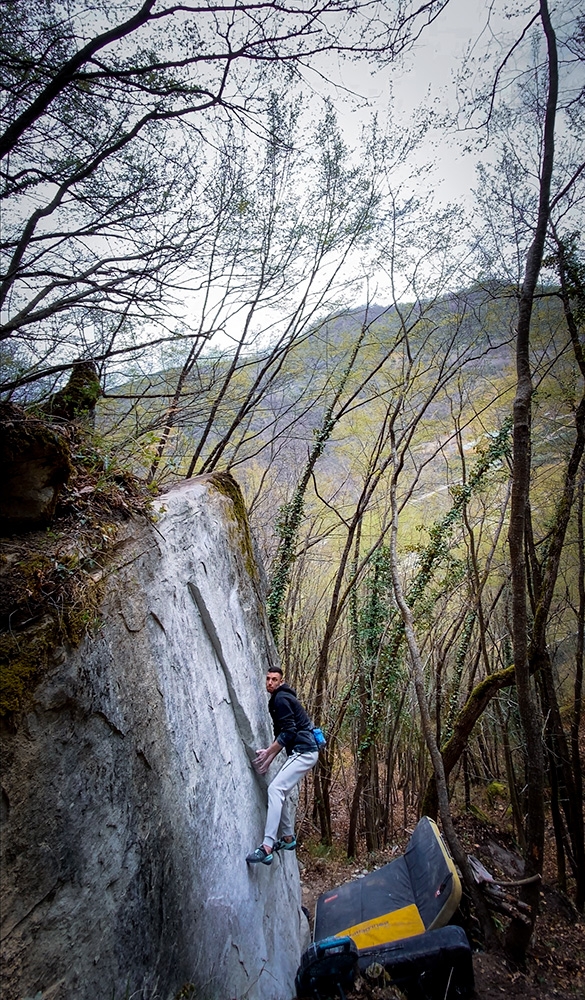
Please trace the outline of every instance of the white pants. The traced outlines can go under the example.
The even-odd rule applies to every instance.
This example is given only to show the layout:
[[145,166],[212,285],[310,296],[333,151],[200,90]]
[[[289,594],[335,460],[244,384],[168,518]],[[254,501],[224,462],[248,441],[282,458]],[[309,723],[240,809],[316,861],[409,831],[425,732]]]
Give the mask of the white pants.
[[303,776],[314,767],[318,759],[318,751],[300,754],[294,753],[287,758],[281,769],[268,787],[268,808],[263,843],[272,847],[278,838],[279,828],[282,837],[294,835],[294,808],[291,798],[291,793]]

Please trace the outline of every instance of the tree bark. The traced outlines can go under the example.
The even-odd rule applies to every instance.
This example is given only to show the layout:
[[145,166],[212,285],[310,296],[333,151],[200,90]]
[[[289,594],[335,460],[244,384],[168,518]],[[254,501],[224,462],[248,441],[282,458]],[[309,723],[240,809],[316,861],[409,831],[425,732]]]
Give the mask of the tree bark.
[[[544,766],[540,719],[531,683],[528,644],[527,576],[525,557],[526,530],[530,492],[531,450],[530,422],[531,418],[532,380],[529,354],[532,307],[542,260],[550,212],[550,194],[554,155],[554,135],[558,89],[558,63],[555,34],[550,19],[547,0],[540,0],[540,16],[547,44],[549,76],[540,182],[538,215],[533,239],[527,255],[524,278],[519,304],[516,350],[517,385],[514,403],[513,452],[513,476],[509,538],[512,578],[512,638],[519,712],[524,735],[528,777],[525,876],[542,875],[544,840]],[[521,887],[522,901],[531,907],[529,924],[512,918],[505,939],[506,950],[516,962],[523,964],[538,912],[540,891],[539,882],[535,881]]]

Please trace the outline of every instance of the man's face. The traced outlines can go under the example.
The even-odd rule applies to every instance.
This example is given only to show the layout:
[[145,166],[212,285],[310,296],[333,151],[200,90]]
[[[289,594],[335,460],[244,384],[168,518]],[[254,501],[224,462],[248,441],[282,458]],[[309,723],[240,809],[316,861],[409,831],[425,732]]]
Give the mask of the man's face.
[[280,686],[283,681],[282,675],[277,672],[271,672],[269,671],[266,676],[266,689],[269,694],[271,694]]

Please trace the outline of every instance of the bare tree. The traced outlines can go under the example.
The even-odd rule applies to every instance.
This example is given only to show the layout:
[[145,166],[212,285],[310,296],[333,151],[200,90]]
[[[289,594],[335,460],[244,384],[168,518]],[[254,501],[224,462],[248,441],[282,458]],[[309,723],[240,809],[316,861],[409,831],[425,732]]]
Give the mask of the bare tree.
[[338,0],[314,0],[310,2],[204,3],[133,2],[91,3],[87,0],[20,3],[10,0],[2,5],[1,75],[5,94],[0,141],[3,196],[9,201],[3,217],[0,338],[19,345],[24,377],[12,366],[2,388],[8,392],[47,375],[57,375],[78,356],[102,361],[116,350],[131,356],[146,343],[175,337],[175,321],[182,315],[184,298],[190,288],[188,273],[208,234],[208,221],[198,213],[199,185],[207,154],[230,123],[240,122],[258,135],[270,136],[270,123],[264,115],[271,89],[301,85],[314,62],[326,52],[385,60],[402,50],[439,13],[447,0],[419,4]]
[[[390,548],[393,586],[396,599],[403,623],[414,677],[414,681],[424,737],[431,757],[438,795],[440,812],[443,830],[454,858],[461,872],[478,914],[486,941],[493,948],[497,941],[495,930],[484,899],[479,888],[474,880],[467,857],[456,834],[450,810],[447,785],[443,761],[433,730],[425,688],[423,663],[414,628],[414,620],[412,610],[404,595],[397,557],[398,505],[396,495],[396,477],[393,475],[391,486],[392,526]],[[393,469],[398,470],[399,464],[395,443],[393,441]]]
[[297,109],[273,97],[274,141],[246,150],[243,137],[234,135],[227,149],[220,152],[199,210],[214,219],[215,230],[206,252],[200,255],[199,291],[190,304],[192,335],[183,357],[161,359],[159,376],[144,378],[109,393],[109,422],[116,421],[116,410],[122,399],[132,406],[139,422],[132,433],[132,447],[139,435],[144,441],[160,430],[148,478],[213,471],[219,463],[231,469],[251,461],[301,421],[309,406],[317,404],[328,375],[315,370],[313,379],[306,379],[302,359],[308,340],[324,336],[324,325],[342,316],[352,295],[361,294],[368,238],[379,213],[379,164],[386,147],[382,140],[367,142],[359,168],[342,141],[331,109],[308,133],[298,129]]

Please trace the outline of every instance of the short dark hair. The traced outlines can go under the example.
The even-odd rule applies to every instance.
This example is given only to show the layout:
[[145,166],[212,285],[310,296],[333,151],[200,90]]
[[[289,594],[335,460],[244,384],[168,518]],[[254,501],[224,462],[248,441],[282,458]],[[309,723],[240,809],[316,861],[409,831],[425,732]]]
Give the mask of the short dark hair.
[[272,673],[277,673],[281,675],[282,677],[283,673],[283,672],[280,666],[276,666],[272,667],[272,666],[267,669],[267,674]]

